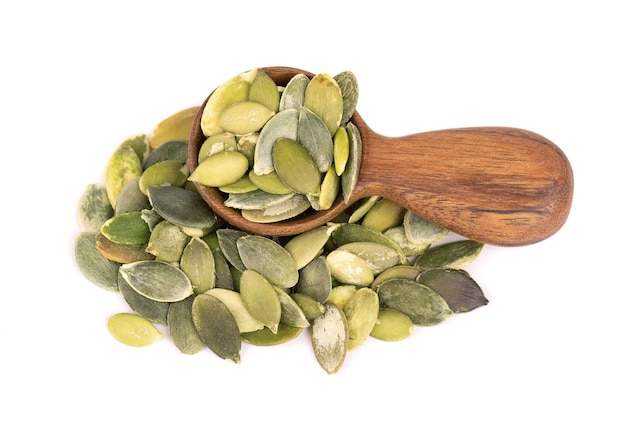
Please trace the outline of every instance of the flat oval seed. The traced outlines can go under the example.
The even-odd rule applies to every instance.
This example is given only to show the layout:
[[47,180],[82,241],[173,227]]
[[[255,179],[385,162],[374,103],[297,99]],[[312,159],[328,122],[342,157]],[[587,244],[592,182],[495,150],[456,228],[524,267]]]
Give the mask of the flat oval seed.
[[79,201],[78,218],[79,225],[82,231],[86,232],[97,233],[103,224],[114,215],[112,206],[108,199],[106,189],[100,185],[96,184],[89,184],[81,196]]
[[148,198],[141,190],[139,186],[140,177],[139,177],[125,185],[119,193],[115,207],[115,215],[120,215],[125,213],[141,211],[145,209],[150,209],[151,207]]
[[206,242],[198,238],[192,238],[185,247],[180,258],[180,269],[186,274],[190,281],[196,294],[203,293],[215,287],[215,262],[212,251]]
[[304,98],[305,92],[310,80],[305,74],[296,74],[289,80],[282,93],[279,106],[279,110],[282,111],[286,109],[300,109],[304,104]]
[[400,264],[402,260],[402,254],[400,253],[394,248],[388,245],[383,244],[376,242],[361,241],[344,244],[335,250],[344,250],[360,257],[365,262],[375,276],[387,269]]
[[348,324],[345,316],[342,310],[334,304],[328,304],[323,315],[313,321],[311,328],[311,339],[314,353],[318,362],[325,371],[330,374],[334,374],[339,370],[345,359],[348,348]]
[[225,228],[216,230],[216,235],[219,247],[229,263],[241,272],[245,271],[247,269],[240,256],[237,246],[237,241],[241,238],[250,234],[243,231],[227,228]]
[[268,193],[272,194],[283,195],[291,193],[292,191],[280,178],[276,172],[274,171],[267,174],[261,175],[256,174],[253,169],[248,173],[248,177],[252,183],[256,185],[260,189]]
[[340,176],[342,175],[344,171],[348,161],[350,150],[350,143],[349,139],[348,134],[344,126],[340,126],[335,133],[333,137],[333,157],[337,174]]
[[116,243],[110,240],[100,232],[96,234],[96,248],[101,255],[110,260],[121,264],[134,262],[142,260],[153,260],[155,256],[146,251],[146,244],[133,244],[129,245]]
[[210,156],[223,151],[232,151],[237,150],[237,141],[235,135],[229,132],[223,132],[216,135],[209,136],[204,142],[199,150],[198,161],[200,163]]
[[242,210],[241,214],[246,219],[258,223],[270,223],[285,220],[299,215],[308,210],[312,206],[305,195],[298,194],[294,194],[286,200],[269,205],[263,209],[255,210]]
[[246,268],[258,272],[272,284],[277,287],[286,288],[293,287],[297,282],[299,274],[293,259],[285,249],[277,243],[268,238],[256,235],[248,235],[237,240],[237,246],[240,257]]
[[364,217],[361,223],[362,225],[378,231],[383,232],[394,227],[401,226],[403,222],[406,209],[400,205],[388,199],[383,198],[377,201],[374,206],[370,209]]
[[257,272],[252,270],[246,270],[241,274],[239,291],[243,302],[246,308],[254,318],[269,328],[271,332],[276,333],[281,316],[281,304],[275,289],[267,279]]
[[182,301],[175,302],[170,304],[167,315],[167,323],[170,336],[174,344],[182,353],[190,355],[194,354],[202,350],[206,346],[198,334],[193,323],[192,314],[192,308],[194,297],[192,296]]
[[336,172],[333,164],[326,173],[320,187],[320,192],[318,200],[319,210],[326,210],[330,208],[339,194],[340,188],[340,178]]
[[250,86],[248,97],[249,101],[259,103],[265,106],[270,112],[277,112],[279,108],[280,96],[277,85],[275,83],[263,69],[257,69],[256,75]]
[[274,287],[280,302],[281,309],[280,316],[280,322],[291,327],[302,327],[302,328],[310,326],[306,316],[295,300],[287,293],[281,289]]
[[379,309],[379,302],[378,295],[372,290],[368,288],[363,288],[356,291],[347,303],[343,309],[348,325],[348,332],[349,336],[348,343],[348,351],[354,350],[362,344],[369,336],[377,320]]
[[353,285],[340,285],[332,288],[330,292],[329,296],[326,302],[335,304],[343,309],[345,306],[356,292],[357,291],[357,287]]
[[251,181],[249,176],[244,175],[242,178],[234,183],[225,186],[219,187],[219,190],[225,193],[239,194],[244,193],[251,192],[260,188]]
[[427,250],[416,260],[415,265],[423,269],[432,269],[441,268],[460,269],[472,262],[477,258],[483,248],[483,244],[472,240],[460,240],[432,247]]
[[393,342],[402,340],[407,338],[411,335],[414,328],[414,325],[410,318],[404,314],[396,310],[390,309],[381,309],[378,313],[378,319],[371,332],[370,335],[375,338],[384,341]]
[[152,149],[156,149],[171,141],[178,141],[187,142],[189,138],[193,121],[199,111],[199,107],[191,107],[182,110],[161,121],[152,132],[149,141],[150,146]]
[[332,277],[324,256],[319,256],[313,260],[300,270],[300,274],[298,282],[294,288],[294,292],[301,293],[311,296],[320,303],[325,303],[329,296],[332,288]]
[[224,201],[224,205],[228,207],[244,210],[262,210],[270,206],[284,202],[290,199],[294,194],[294,192],[290,190],[287,194],[272,194],[259,189],[260,190],[254,190],[246,193],[232,194]]
[[260,132],[254,155],[254,172],[259,175],[267,174],[273,171],[274,167],[272,159],[272,150],[277,139],[284,138],[288,138],[293,140],[297,139],[297,130],[299,115],[298,109],[286,109],[273,116],[266,124]]
[[407,239],[411,242],[418,245],[430,244],[437,241],[441,240],[446,237],[449,232],[447,229],[443,228],[428,220],[423,218],[411,211],[407,211],[403,222]]
[[141,212],[133,212],[114,216],[102,225],[101,232],[106,238],[115,243],[128,245],[145,244],[148,242],[151,233],[149,227],[142,217]]
[[295,236],[284,245],[285,250],[290,254],[296,264],[296,268],[299,270],[306,266],[322,252],[331,235],[332,231],[335,227],[321,226]]
[[376,277],[372,283],[371,288],[375,291],[377,291],[378,287],[385,281],[392,279],[398,279],[417,280],[418,276],[421,274],[422,270],[414,266],[408,265],[399,265],[387,269],[381,273]]
[[335,250],[328,254],[326,261],[334,279],[343,284],[350,284],[360,286],[369,286],[372,282],[374,278],[374,274],[365,261],[357,255],[344,250]]
[[123,147],[128,147],[133,149],[139,158],[140,162],[144,164],[144,161],[148,156],[150,150],[148,142],[148,137],[144,134],[137,134],[125,140],[120,146]]
[[276,332],[277,333],[272,333],[267,327],[260,330],[241,334],[243,341],[249,344],[259,346],[273,346],[283,344],[298,337],[303,330],[303,327],[295,327],[280,323]]
[[190,181],[199,183],[209,187],[222,187],[234,183],[243,177],[249,168],[248,160],[245,155],[236,151],[223,151],[212,155],[203,160],[189,177]]
[[319,317],[323,314],[325,309],[325,305],[324,305],[308,295],[301,293],[291,293],[292,298],[303,312],[307,320],[312,320]]
[[177,225],[198,229],[211,228],[216,224],[217,218],[212,210],[201,197],[198,193],[183,188],[170,186],[160,186],[148,188],[148,195],[151,203],[155,211],[163,218]]
[[110,291],[118,291],[117,280],[117,275],[120,265],[106,258],[99,253],[96,247],[96,235],[88,232],[82,232],[76,239],[74,247],[74,254],[75,260],[79,269],[85,278],[97,286]]
[[178,226],[166,220],[164,220],[156,225],[151,233],[150,238],[146,247],[147,252],[155,256],[156,259],[166,262],[178,263],[185,247],[188,243],[190,239]]
[[362,155],[362,145],[360,133],[354,124],[350,122],[346,125],[346,129],[349,139],[349,155],[344,172],[341,176],[342,190],[344,201],[348,202],[350,199],[358,181]]
[[163,324],[167,324],[167,315],[170,304],[171,303],[155,301],[140,294],[131,287],[122,276],[121,274],[118,274],[118,289],[126,302],[134,312],[153,322]]
[[415,325],[424,326],[432,326],[440,323],[453,314],[443,297],[429,287],[416,281],[397,279],[394,279],[383,282],[378,289],[379,300],[382,308],[390,308],[401,312],[407,315]]
[[249,72],[240,74],[230,79],[219,86],[214,91],[208,99],[201,116],[201,128],[205,136],[215,135],[224,131],[220,124],[220,119],[224,110],[229,106],[235,103],[247,100],[250,84],[254,78],[256,71]]
[[219,125],[226,131],[238,135],[242,135],[259,131],[275,113],[262,104],[250,101],[244,101],[232,105],[225,109],[220,118]]
[[120,272],[126,282],[135,290],[139,293],[153,300],[163,302],[174,302],[182,300],[193,294],[193,289],[188,278],[180,269],[173,265],[164,262],[156,261],[142,261],[123,265],[120,268]]
[[168,141],[161,145],[149,154],[147,158],[144,162],[144,170],[159,162],[169,160],[177,160],[182,163],[186,163],[188,154],[188,144],[186,141],[188,138],[188,134],[183,140]]
[[304,106],[311,110],[321,118],[330,132],[332,137],[341,123],[343,112],[343,98],[340,87],[332,77],[323,73],[317,75],[312,78],[305,91]]
[[237,323],[240,333],[246,333],[260,330],[265,327],[263,323],[253,317],[245,306],[240,293],[236,291],[220,288],[213,288],[205,293],[219,299],[227,306]]
[[466,312],[485,305],[489,302],[479,285],[463,270],[445,269],[435,269],[424,272],[417,280],[426,285],[435,291],[444,298],[448,305],[455,313]]
[[315,162],[309,153],[301,144],[294,140],[285,138],[280,138],[275,143],[272,152],[272,159],[274,167],[278,175],[285,184],[295,192],[303,194],[315,194],[319,193],[321,182],[321,174]]
[[341,123],[344,124],[348,122],[354,113],[356,109],[359,93],[358,82],[353,72],[349,71],[344,71],[334,76],[335,80],[339,86],[342,94],[343,102],[343,110]]
[[219,357],[240,364],[241,337],[237,323],[235,319],[225,304],[219,299],[213,296],[206,294],[202,294],[195,297],[192,306],[192,319],[199,336],[208,347],[212,351]]
[[108,321],[108,329],[112,336],[123,344],[134,347],[141,347],[149,345],[158,339],[162,338],[163,336],[150,321],[138,315],[129,313],[119,313],[110,317]]
[[299,110],[299,115],[297,137],[296,141],[302,145],[312,157],[321,172],[327,172],[333,161],[333,141],[332,137],[324,123],[317,115],[307,108],[304,107]]
[[139,187],[142,192],[147,195],[147,189],[152,186],[169,185],[182,187],[186,183],[188,176],[187,169],[183,163],[177,160],[165,160],[154,164],[144,170],[139,180]]
[[109,160],[105,172],[105,185],[109,201],[114,209],[119,194],[126,184],[139,177],[143,171],[142,163],[138,155],[131,147],[125,146],[120,146],[113,154]]
[[345,244],[355,242],[374,242],[389,246],[396,249],[401,259],[401,264],[408,264],[408,261],[405,256],[401,247],[390,238],[386,236],[382,233],[356,223],[345,223],[338,226],[332,233],[332,238],[336,246],[339,247]]
[[404,226],[399,226],[389,229],[384,232],[384,235],[395,242],[402,250],[406,256],[418,256],[422,254],[430,247],[429,243],[416,244],[408,240],[406,236],[406,232]]

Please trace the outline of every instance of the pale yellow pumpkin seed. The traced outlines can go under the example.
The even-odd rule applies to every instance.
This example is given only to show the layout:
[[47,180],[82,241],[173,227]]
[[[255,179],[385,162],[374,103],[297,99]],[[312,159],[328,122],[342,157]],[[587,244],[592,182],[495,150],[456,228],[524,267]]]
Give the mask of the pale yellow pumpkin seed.
[[249,344],[259,346],[273,346],[283,344],[296,338],[302,333],[303,329],[302,327],[295,327],[280,323],[276,332],[276,333],[271,332],[267,327],[260,330],[241,334],[242,340]]
[[315,356],[319,364],[327,373],[332,374],[336,373],[340,368],[344,361],[348,350],[348,324],[345,316],[342,310],[334,304],[328,304],[323,315],[314,320],[311,326],[311,340]]
[[105,185],[109,202],[115,208],[118,196],[123,188],[130,182],[139,177],[143,171],[141,160],[135,151],[130,147],[121,145],[110,158],[105,171]]
[[305,91],[304,106],[309,109],[320,117],[328,129],[332,137],[341,123],[343,112],[343,98],[340,88],[335,79],[327,74],[322,73],[314,76],[309,83]]
[[206,294],[213,296],[219,299],[227,306],[237,323],[240,332],[243,333],[258,331],[266,326],[250,314],[243,301],[240,293],[236,291],[222,288],[215,288],[207,291]]
[[236,151],[222,151],[208,157],[201,162],[189,177],[189,180],[202,184],[209,187],[222,187],[234,183],[243,177],[246,173],[248,169],[248,159],[242,154]]
[[294,261],[298,270],[302,269],[314,259],[321,254],[331,235],[335,227],[333,226],[320,226],[295,236],[288,241],[284,246],[285,250],[290,254]]
[[171,141],[175,141],[188,142],[193,121],[199,110],[199,106],[184,109],[161,121],[152,132],[149,140],[149,144],[152,149],[158,148]]
[[223,132],[216,135],[209,136],[204,142],[200,148],[198,155],[198,162],[201,163],[208,157],[223,151],[233,151],[238,149],[236,136],[229,132]]
[[280,96],[278,89],[275,83],[263,69],[257,69],[255,77],[250,86],[248,100],[252,102],[256,102],[265,106],[270,112],[277,112],[279,108]]
[[145,170],[140,177],[139,182],[139,187],[142,192],[147,195],[147,189],[152,186],[169,185],[182,187],[186,182],[189,175],[186,165],[178,160],[165,160],[152,165]]
[[141,316],[130,313],[119,313],[110,317],[108,321],[108,330],[115,339],[124,344],[134,347],[143,347],[151,344],[155,341],[163,337],[153,323]]
[[358,286],[369,286],[372,282],[374,278],[374,274],[365,261],[358,256],[350,252],[343,250],[334,250],[327,256],[326,261],[333,278],[342,284],[350,284]]
[[362,225],[378,231],[383,232],[394,227],[401,226],[403,222],[406,209],[400,205],[388,199],[384,198],[377,201],[364,217],[361,222]]
[[281,304],[277,293],[274,286],[263,276],[258,272],[251,270],[245,270],[241,275],[239,287],[241,298],[246,308],[253,317],[267,327],[271,332],[276,333],[281,317]]
[[350,300],[357,290],[357,287],[353,285],[339,285],[332,288],[330,292],[326,302],[335,304],[343,309]]
[[354,350],[362,344],[369,336],[378,318],[379,306],[379,302],[378,295],[371,289],[367,288],[363,288],[356,291],[343,308],[344,313],[348,324],[348,351]]
[[414,328],[414,324],[408,316],[396,310],[390,309],[381,309],[378,313],[377,321],[370,334],[374,338],[384,341],[391,342],[399,341],[407,338],[411,335]]
[[336,171],[339,176],[343,174],[348,161],[350,149],[350,143],[349,139],[348,134],[344,126],[340,126],[335,133],[333,137],[333,157]]
[[259,131],[276,112],[270,110],[265,106],[259,103],[248,101],[232,104],[224,110],[219,121],[220,126],[226,131],[238,135],[242,135]]
[[220,124],[220,120],[225,109],[235,103],[246,101],[248,97],[250,85],[256,74],[256,70],[252,70],[238,75],[225,82],[215,89],[208,99],[201,116],[201,128],[205,136],[211,136],[220,133],[224,131]]
[[341,245],[335,250],[340,250],[347,251],[361,258],[367,265],[375,276],[385,270],[401,263],[403,255],[391,246],[371,241],[359,241]]
[[328,210],[333,204],[339,194],[341,185],[340,182],[340,178],[335,171],[335,167],[333,164],[325,174],[320,187],[320,192],[318,200],[319,210]]
[[283,182],[275,171],[273,171],[267,174],[259,175],[254,172],[252,169],[248,174],[249,180],[260,189],[268,193],[273,194],[283,195],[287,194],[292,193],[292,190]]

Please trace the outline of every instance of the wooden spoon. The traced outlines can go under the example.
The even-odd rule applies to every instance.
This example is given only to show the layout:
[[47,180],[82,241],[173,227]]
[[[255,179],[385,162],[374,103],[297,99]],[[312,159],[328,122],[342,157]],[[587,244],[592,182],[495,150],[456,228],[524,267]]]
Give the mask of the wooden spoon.
[[[559,230],[568,216],[573,196],[573,173],[567,157],[557,146],[542,136],[522,129],[501,127],[483,127],[442,130],[397,137],[382,136],[371,130],[357,112],[351,119],[360,132],[363,146],[362,160],[358,182],[350,201],[346,203],[340,195],[329,210],[308,212],[296,218],[274,223],[257,223],[245,220],[237,210],[224,206],[225,196],[217,189],[197,184],[198,192],[220,217],[233,226],[252,233],[267,235],[285,236],[297,234],[330,221],[358,200],[365,197],[378,196],[390,199],[425,218],[464,237],[491,245],[527,245],[543,240]],[[199,150],[205,139],[200,127],[200,119],[206,99],[194,121],[190,138],[188,165],[192,172],[197,167]],[[296,73],[313,74],[299,69],[284,67],[263,68],[278,85],[285,85]]]

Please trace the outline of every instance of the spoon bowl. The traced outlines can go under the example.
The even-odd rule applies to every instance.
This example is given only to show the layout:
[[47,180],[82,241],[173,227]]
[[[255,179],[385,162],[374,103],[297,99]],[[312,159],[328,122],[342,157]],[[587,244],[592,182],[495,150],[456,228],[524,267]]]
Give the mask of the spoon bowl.
[[[350,206],[364,197],[379,196],[387,198],[439,225],[464,237],[488,244],[508,246],[533,244],[549,237],[561,228],[568,216],[573,196],[573,173],[567,157],[557,146],[542,136],[523,129],[503,127],[480,127],[440,130],[399,137],[383,136],[373,131],[356,111],[351,120],[360,132],[362,143],[362,159],[357,184],[349,201],[345,202],[340,194],[330,209],[323,211],[310,210],[299,217],[272,223],[257,223],[245,219],[240,212],[224,205],[225,195],[217,189],[196,184],[199,193],[211,208],[230,225],[249,232],[263,235],[282,236],[295,235],[331,221]],[[193,122],[189,145],[188,163],[191,173],[197,167],[199,150],[205,139],[200,126],[200,121],[207,97]],[[295,74],[302,73],[310,77],[315,75],[300,69],[285,67],[269,67],[263,69],[279,85],[284,86]]]

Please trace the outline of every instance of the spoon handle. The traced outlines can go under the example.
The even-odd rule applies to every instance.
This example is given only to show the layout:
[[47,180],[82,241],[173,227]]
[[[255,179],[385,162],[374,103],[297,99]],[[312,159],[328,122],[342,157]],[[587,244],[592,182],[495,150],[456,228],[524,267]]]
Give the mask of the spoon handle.
[[360,174],[355,196],[379,195],[390,199],[449,230],[481,242],[499,245],[523,245],[535,243],[552,235],[564,224],[570,210],[573,192],[573,172],[565,154],[554,144],[540,135],[521,129],[497,127],[453,129],[422,133],[401,137],[386,137],[373,132],[357,114],[353,121],[360,131],[363,144],[363,154]]

